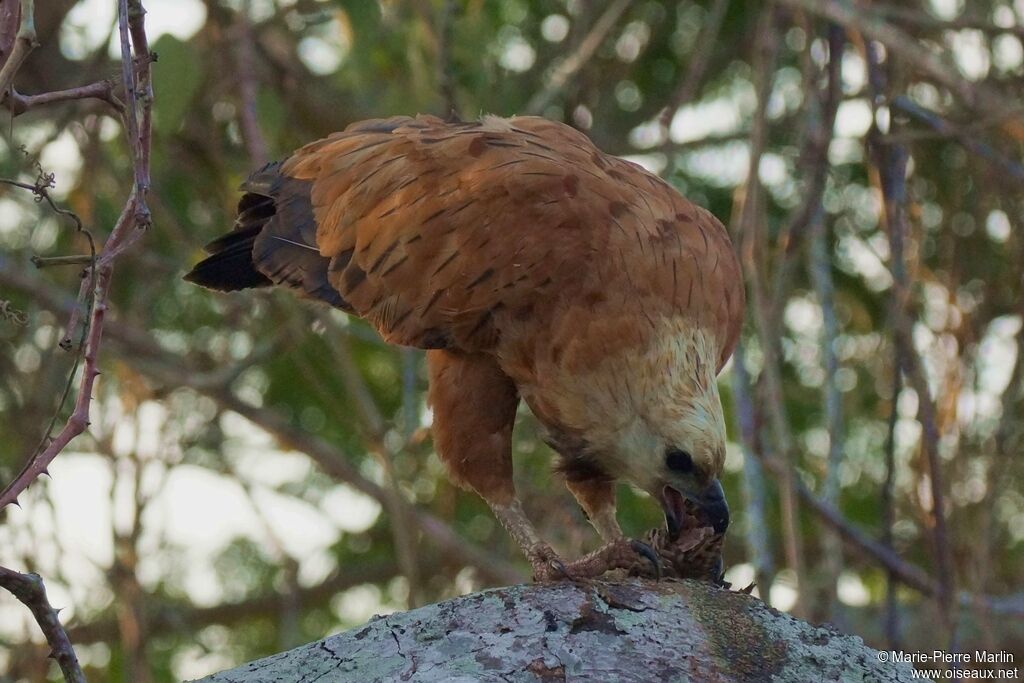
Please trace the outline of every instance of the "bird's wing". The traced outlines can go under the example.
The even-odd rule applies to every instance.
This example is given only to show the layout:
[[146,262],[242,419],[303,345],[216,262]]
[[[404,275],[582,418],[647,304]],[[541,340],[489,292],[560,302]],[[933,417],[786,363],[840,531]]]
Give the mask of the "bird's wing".
[[661,180],[634,165],[599,152],[584,134],[562,124],[531,117],[508,119],[489,117],[474,123],[447,123],[432,116],[367,121],[304,147],[248,190],[273,197],[277,214],[255,239],[253,258],[258,269],[276,283],[285,283],[365,318],[390,342],[418,347],[484,350],[496,343],[496,318],[530,317],[536,304],[559,297],[608,297],[610,288],[627,304],[639,293],[677,307],[663,312],[690,314],[702,307],[701,317],[722,329],[716,338],[731,349],[737,304],[743,308],[737,268],[724,229],[709,213],[692,205]]

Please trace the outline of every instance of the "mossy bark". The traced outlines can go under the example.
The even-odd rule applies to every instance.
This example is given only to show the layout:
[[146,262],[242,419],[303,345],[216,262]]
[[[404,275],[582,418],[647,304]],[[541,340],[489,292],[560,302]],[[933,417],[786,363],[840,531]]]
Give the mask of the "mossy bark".
[[876,652],[856,637],[813,626],[772,609],[754,597],[690,580],[654,582],[635,580],[523,585],[491,590],[373,620],[367,625],[203,679],[204,683],[247,683],[277,681],[668,681],[911,681],[910,666],[880,662]]

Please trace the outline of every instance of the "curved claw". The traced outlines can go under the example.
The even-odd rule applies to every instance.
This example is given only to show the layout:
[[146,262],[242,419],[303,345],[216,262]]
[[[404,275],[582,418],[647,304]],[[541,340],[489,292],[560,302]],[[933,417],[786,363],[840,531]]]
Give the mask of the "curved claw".
[[660,558],[650,545],[637,540],[631,540],[630,544],[633,550],[639,555],[650,561],[654,568],[655,580],[660,582],[662,575]]
[[573,577],[564,563],[559,558],[554,558],[549,560],[549,564],[553,569],[561,574],[563,578],[572,580]]

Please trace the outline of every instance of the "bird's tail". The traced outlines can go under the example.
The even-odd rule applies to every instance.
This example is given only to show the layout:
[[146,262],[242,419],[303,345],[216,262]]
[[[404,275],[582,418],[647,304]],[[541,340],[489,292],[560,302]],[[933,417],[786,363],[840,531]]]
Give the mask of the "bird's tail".
[[274,283],[255,266],[253,255],[254,243],[268,221],[275,216],[277,209],[271,193],[272,186],[278,177],[279,161],[257,170],[241,188],[246,191],[238,204],[238,213],[233,230],[209,243],[203,248],[209,255],[184,276],[185,280],[213,290],[232,291],[249,288],[270,286]]

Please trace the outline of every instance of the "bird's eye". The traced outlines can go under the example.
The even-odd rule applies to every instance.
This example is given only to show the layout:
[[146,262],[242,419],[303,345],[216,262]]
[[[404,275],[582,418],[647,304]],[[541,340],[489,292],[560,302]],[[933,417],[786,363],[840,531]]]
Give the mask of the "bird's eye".
[[694,472],[694,465],[692,457],[688,452],[680,450],[676,448],[669,448],[666,452],[665,460],[667,468],[674,472],[682,474],[688,474]]

